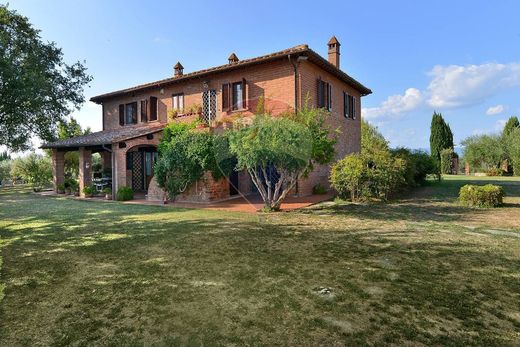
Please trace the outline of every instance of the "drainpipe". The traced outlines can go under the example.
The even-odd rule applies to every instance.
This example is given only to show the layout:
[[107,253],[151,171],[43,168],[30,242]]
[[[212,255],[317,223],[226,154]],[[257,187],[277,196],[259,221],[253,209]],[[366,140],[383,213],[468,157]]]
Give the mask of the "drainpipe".
[[289,53],[288,58],[288,59],[292,66],[293,66],[295,87],[294,85],[295,93],[295,105],[294,109],[296,114],[298,113],[299,95],[299,74],[298,70],[300,62],[303,61],[307,60],[308,58],[307,56],[303,56],[301,55],[297,57],[295,61],[291,59],[291,55]]

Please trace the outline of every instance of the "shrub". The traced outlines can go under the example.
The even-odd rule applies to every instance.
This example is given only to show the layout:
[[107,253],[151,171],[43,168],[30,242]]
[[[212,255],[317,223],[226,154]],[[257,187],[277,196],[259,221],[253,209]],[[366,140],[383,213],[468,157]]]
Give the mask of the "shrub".
[[467,206],[478,207],[497,207],[503,205],[503,198],[505,194],[503,187],[489,184],[484,186],[472,185],[466,185],[461,188],[459,194],[459,199],[460,203]]
[[379,150],[363,154],[357,153],[349,155],[339,161],[332,167],[331,178],[331,184],[338,192],[340,197],[346,198],[349,194],[352,201],[361,200],[368,200],[375,198],[387,200],[390,195],[394,193],[405,184],[405,161],[401,158],[392,156],[390,152],[386,150]]
[[112,189],[108,187],[107,187],[103,189],[103,193],[106,195],[111,195],[112,193]]
[[322,195],[327,193],[327,189],[319,183],[315,185],[312,190],[312,193],[318,195]]
[[125,201],[132,200],[134,195],[132,188],[124,186],[119,188],[116,195],[116,199],[119,201]]
[[92,196],[94,192],[92,188],[93,187],[87,186],[85,187],[84,187],[82,191],[85,196],[88,197]]
[[219,179],[229,174],[233,167],[226,136],[195,130],[195,123],[174,123],[165,128],[164,135],[159,146],[159,159],[154,169],[155,175],[158,185],[166,191],[171,199],[173,199],[202,177],[206,171],[211,172],[214,179]]
[[65,191],[65,184],[58,184],[57,187],[57,191],[59,194],[63,194]]
[[405,165],[404,178],[406,187],[413,188],[425,183],[428,175],[437,174],[437,168],[435,162],[431,156],[425,152],[421,151],[411,151],[406,148],[398,148],[392,151],[392,153],[395,157],[400,158],[405,161]]
[[499,168],[491,168],[487,170],[486,173],[487,176],[502,176],[503,174],[503,170]]

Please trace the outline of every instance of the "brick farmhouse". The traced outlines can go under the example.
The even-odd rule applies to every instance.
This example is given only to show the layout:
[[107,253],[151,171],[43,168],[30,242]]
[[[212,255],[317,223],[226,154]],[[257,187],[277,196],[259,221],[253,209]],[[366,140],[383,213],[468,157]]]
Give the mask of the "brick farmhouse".
[[[229,56],[227,64],[190,73],[184,73],[182,64],[178,63],[174,66],[173,77],[92,97],[91,101],[102,105],[103,131],[46,144],[41,147],[52,149],[54,188],[64,181],[64,156],[67,151],[79,151],[80,192],[92,183],[92,154],[97,152],[101,155],[104,172],[111,172],[112,192],[123,186],[131,187],[134,191],[146,194],[148,199],[162,199],[162,194],[153,177],[153,166],[157,158],[157,147],[161,138],[163,128],[170,122],[189,122],[198,118],[207,123],[210,130],[215,131],[226,127],[234,115],[253,117],[258,101],[263,100],[265,109],[276,115],[289,110],[298,111],[307,101],[312,106],[322,107],[331,112],[327,120],[332,129],[339,129],[340,133],[336,146],[336,160],[360,149],[361,125],[360,121],[361,97],[370,94],[371,90],[361,84],[340,69],[340,42],[333,36],[328,43],[328,60],[322,57],[306,45],[302,45],[255,58],[240,60],[234,53]],[[254,192],[254,187],[246,171],[233,173],[229,178],[215,181],[209,173],[201,180],[188,189],[178,200],[197,202],[209,202],[226,199],[240,193],[246,195]],[[300,196],[309,195],[316,183],[329,188],[328,178],[330,167],[318,166],[308,177],[299,181],[295,193]]]

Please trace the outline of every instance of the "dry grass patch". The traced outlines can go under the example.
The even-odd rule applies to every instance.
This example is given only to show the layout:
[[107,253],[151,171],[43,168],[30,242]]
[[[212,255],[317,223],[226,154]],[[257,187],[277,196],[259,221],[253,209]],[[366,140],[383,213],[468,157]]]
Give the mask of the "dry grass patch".
[[[466,209],[455,204],[457,186],[467,182],[450,180],[417,192],[414,196],[386,205],[326,204],[308,210],[255,216],[247,214],[77,201],[41,197],[18,191],[0,192],[0,230],[3,261],[0,282],[6,286],[0,308],[0,339],[7,345],[395,345],[514,345],[519,341],[520,319],[520,243],[516,205],[490,210]],[[511,181],[506,188],[513,205],[519,195],[520,181]],[[496,212],[504,213],[503,218],[492,219]]]

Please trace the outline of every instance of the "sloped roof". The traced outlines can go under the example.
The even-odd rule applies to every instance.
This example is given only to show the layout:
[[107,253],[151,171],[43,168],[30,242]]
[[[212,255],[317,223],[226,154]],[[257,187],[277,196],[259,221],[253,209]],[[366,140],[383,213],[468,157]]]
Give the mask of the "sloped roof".
[[211,74],[225,72],[275,60],[285,58],[289,55],[296,57],[300,55],[307,56],[309,60],[359,91],[364,95],[372,94],[371,90],[329,62],[320,55],[312,50],[305,43],[285,50],[249,59],[242,60],[235,63],[222,65],[206,69],[184,74],[180,76],[172,77],[153,82],[140,85],[92,97],[90,100],[97,103],[101,103],[104,101],[113,97],[126,95],[151,89],[155,89],[180,82],[195,78],[200,78]]
[[143,125],[127,126],[115,129],[96,132],[85,135],[44,144],[40,147],[45,149],[52,148],[70,148],[94,146],[109,145],[113,143],[127,140],[138,137],[143,136],[161,131],[167,124],[160,124],[158,125]]

